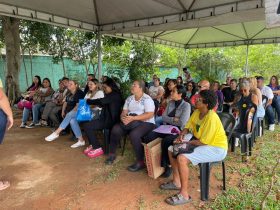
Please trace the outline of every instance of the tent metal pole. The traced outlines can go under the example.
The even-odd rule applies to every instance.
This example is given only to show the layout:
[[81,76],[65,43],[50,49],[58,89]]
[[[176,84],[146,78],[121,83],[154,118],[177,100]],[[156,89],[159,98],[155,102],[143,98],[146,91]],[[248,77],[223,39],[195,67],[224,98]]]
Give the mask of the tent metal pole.
[[101,35],[100,31],[98,31],[97,36],[97,43],[98,59],[98,79],[100,82],[102,75],[102,52],[101,39]]
[[245,71],[245,75],[247,78],[248,74],[248,60],[249,50],[249,46],[247,43],[246,48],[246,58]]

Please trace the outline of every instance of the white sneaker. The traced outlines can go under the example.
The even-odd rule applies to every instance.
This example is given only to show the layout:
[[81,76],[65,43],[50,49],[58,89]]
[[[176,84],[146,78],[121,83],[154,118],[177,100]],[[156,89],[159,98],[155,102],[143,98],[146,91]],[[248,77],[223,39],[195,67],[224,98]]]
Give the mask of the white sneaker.
[[235,147],[238,147],[239,145],[239,138],[236,138],[235,141]]
[[275,124],[270,124],[269,127],[269,131],[274,131],[275,129]]
[[45,140],[48,141],[52,141],[58,138],[60,136],[54,132],[53,133],[46,137]]
[[20,126],[20,128],[26,128],[27,124],[22,122]]
[[85,141],[79,141],[75,143],[76,144],[71,145],[71,148],[76,148],[82,146],[86,145],[85,144]]

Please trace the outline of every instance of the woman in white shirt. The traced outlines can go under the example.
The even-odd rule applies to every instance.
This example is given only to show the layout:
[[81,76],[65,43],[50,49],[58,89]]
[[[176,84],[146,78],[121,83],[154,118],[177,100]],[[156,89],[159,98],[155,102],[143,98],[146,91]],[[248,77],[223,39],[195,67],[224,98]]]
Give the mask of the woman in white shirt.
[[142,144],[142,137],[148,133],[155,128],[155,122],[154,117],[155,105],[153,99],[148,95],[144,93],[145,87],[145,83],[142,81],[134,81],[131,87],[131,91],[132,95],[127,98],[124,105],[123,110],[121,114],[121,123],[116,124],[112,129],[110,139],[110,153],[109,157],[106,161],[106,164],[112,164],[117,156],[115,155],[117,146],[124,135],[128,134],[134,149],[136,156],[137,161],[132,165],[128,167],[128,170],[134,172],[142,169],[145,167],[144,162],[144,152]]
[[[60,125],[58,129],[47,137],[44,139],[47,141],[52,141],[59,137],[60,132],[66,127],[70,124],[70,125],[75,136],[78,140],[79,141],[72,145],[71,144],[71,148],[75,148],[86,145],[85,144],[85,140],[84,140],[77,120],[76,119],[77,108],[75,108],[69,113],[73,113],[71,114],[67,114],[63,121]],[[85,99],[94,99],[103,98],[104,94],[100,87],[100,83],[95,79],[91,79],[93,80],[88,81],[88,84],[89,90],[85,97]],[[97,107],[93,107],[93,111],[98,111],[102,108]]]

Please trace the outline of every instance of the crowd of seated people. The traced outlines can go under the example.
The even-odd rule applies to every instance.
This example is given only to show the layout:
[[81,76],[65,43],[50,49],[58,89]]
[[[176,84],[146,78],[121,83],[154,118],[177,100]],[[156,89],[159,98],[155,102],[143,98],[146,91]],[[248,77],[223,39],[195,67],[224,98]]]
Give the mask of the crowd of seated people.
[[[158,138],[162,138],[161,145],[162,152],[161,159],[161,165],[165,170],[163,177],[169,177],[173,172],[173,180],[159,186],[165,190],[179,190],[179,193],[166,199],[166,202],[172,205],[184,204],[191,200],[188,187],[189,162],[195,165],[206,162],[223,160],[227,153],[227,137],[217,113],[224,112],[239,115],[239,120],[244,121],[247,107],[255,107],[256,114],[247,125],[235,128],[243,132],[250,132],[249,127],[256,123],[256,119],[266,117],[269,125],[269,130],[273,131],[275,127],[275,110],[280,121],[280,87],[276,76],[271,77],[269,85],[264,85],[264,80],[262,76],[235,79],[228,76],[225,84],[221,84],[217,81],[202,80],[197,83],[193,81],[188,68],[183,68],[184,77],[166,78],[162,84],[155,74],[151,83],[140,80],[133,81],[130,90],[132,94],[125,99],[116,80],[104,75],[100,83],[92,74],[87,75],[87,85],[81,90],[77,81],[63,77],[59,82],[59,90],[53,91],[49,78],[44,78],[42,84],[39,76],[33,77],[33,83],[28,89],[20,102],[23,113],[21,128],[31,128],[35,129],[41,126],[52,126],[56,128],[45,140],[51,142],[58,138],[65,129],[70,128],[77,141],[71,148],[85,147],[83,153],[90,158],[97,158],[105,153],[95,131],[109,129],[109,153],[104,164],[113,165],[117,157],[117,148],[123,138],[128,138],[131,142],[135,157],[135,162],[126,168],[131,172],[135,172],[145,168],[144,151],[142,143],[148,143]],[[79,99],[85,99],[87,103],[95,114],[92,120],[85,122],[76,121]],[[176,159],[172,153],[173,146],[183,141],[184,136],[190,132],[193,136],[189,144],[193,146],[193,151],[188,154],[179,154]],[[164,128],[172,125],[176,132],[160,133],[156,129],[160,127]],[[30,111],[32,114],[32,123],[27,126]],[[263,97],[267,97],[267,103],[263,104]]]

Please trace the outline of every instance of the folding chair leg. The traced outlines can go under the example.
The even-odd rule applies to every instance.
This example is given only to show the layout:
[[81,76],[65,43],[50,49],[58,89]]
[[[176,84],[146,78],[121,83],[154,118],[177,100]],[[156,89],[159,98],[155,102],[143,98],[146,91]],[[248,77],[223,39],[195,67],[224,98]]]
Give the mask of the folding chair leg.
[[210,163],[201,163],[200,166],[200,183],[201,199],[203,201],[208,200],[209,194],[209,185],[210,169]]
[[234,152],[235,150],[235,144],[236,138],[235,137],[231,137],[230,141],[231,143],[231,152]]
[[226,175],[225,164],[223,160],[222,162],[222,166],[223,180],[223,189],[225,192],[226,188]]

